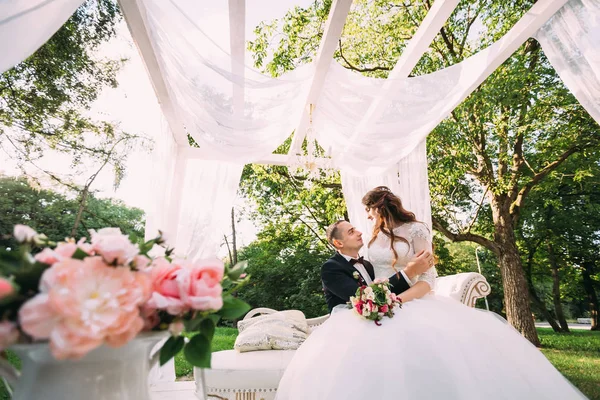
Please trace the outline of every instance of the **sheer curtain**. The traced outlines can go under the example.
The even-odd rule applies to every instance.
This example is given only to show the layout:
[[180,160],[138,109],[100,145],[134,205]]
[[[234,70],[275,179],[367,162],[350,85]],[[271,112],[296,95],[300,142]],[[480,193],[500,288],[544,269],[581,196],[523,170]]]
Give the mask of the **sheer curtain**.
[[16,1],[0,1],[0,73],[11,68],[31,55],[51,37],[68,19],[83,2],[83,0],[38,0]]
[[363,234],[363,238],[370,238],[373,227],[372,223],[367,219],[365,209],[361,201],[363,196],[370,190],[378,186],[387,186],[395,194],[400,197],[405,209],[415,213],[416,218],[432,229],[430,196],[428,182],[426,144],[424,139],[409,155],[403,158],[400,162],[384,173],[367,176],[357,176],[342,170],[342,188],[347,207],[350,220]]
[[541,44],[545,54],[565,84],[583,106],[598,123],[600,123],[600,2],[593,0],[571,0],[558,12],[536,33],[535,37]]
[[[245,57],[232,55],[232,45],[237,49],[235,40],[224,40],[223,35],[230,36],[228,2],[200,2],[193,0],[147,0],[138,4],[143,8],[149,35],[160,66],[163,79],[167,85],[179,119],[207,157],[226,161],[251,162],[268,155],[282,143],[291,133],[300,119],[313,71],[313,65],[306,65],[278,78],[272,78],[244,65]],[[245,17],[237,14],[231,18]]]
[[[465,98],[506,60],[558,10],[567,0],[560,0],[551,2],[539,2],[498,41],[458,64],[429,74],[415,77],[385,80],[367,77],[345,68],[333,61],[315,111],[314,123],[317,139],[325,149],[330,149],[336,164],[343,170],[356,176],[383,174],[414,150],[439,123],[451,113]],[[383,108],[376,118],[364,121],[370,106],[378,100],[384,84],[390,85],[392,89],[386,92],[387,96],[381,104]]]

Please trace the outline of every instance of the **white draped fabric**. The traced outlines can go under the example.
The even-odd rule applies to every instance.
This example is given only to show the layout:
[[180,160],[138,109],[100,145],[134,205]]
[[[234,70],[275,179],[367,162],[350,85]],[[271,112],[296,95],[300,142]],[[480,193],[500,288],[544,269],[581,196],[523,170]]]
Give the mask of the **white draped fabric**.
[[174,242],[177,254],[192,259],[216,257],[224,233],[229,233],[228,226],[230,211],[233,205],[244,164],[222,161],[211,161],[189,158],[184,160],[183,170],[185,174],[182,187],[179,210],[173,221],[177,221],[177,225],[170,232],[176,232],[176,238]]
[[596,0],[571,0],[536,33],[535,37],[541,44],[544,52],[564,83],[593,118],[600,124],[600,2]]
[[425,223],[431,229],[431,215],[430,196],[428,183],[426,144],[424,139],[412,152],[389,170],[381,174],[366,176],[358,176],[342,171],[342,187],[350,219],[357,228],[368,236],[372,229],[372,223],[368,221],[364,206],[361,201],[362,197],[370,190],[378,186],[387,186],[395,194],[401,198],[404,208],[415,213],[417,220]]
[[[308,64],[278,78],[268,77],[249,67],[244,45],[248,31],[260,21],[273,18],[273,10],[282,8],[280,0],[259,0],[246,8],[243,0],[200,2],[193,0],[121,0],[127,18],[149,69],[170,127],[156,142],[156,170],[151,183],[157,190],[155,208],[149,211],[148,235],[162,228],[182,255],[197,257],[214,252],[233,201],[243,164],[256,161],[272,153],[298,125],[311,85],[314,67]],[[539,1],[501,40],[461,63],[425,76],[386,80],[385,99],[379,98],[385,81],[366,77],[347,70],[332,60],[322,89],[315,99],[314,128],[318,142],[333,154],[334,162],[342,170],[344,191],[351,217],[357,226],[362,226],[359,215],[363,215],[360,199],[371,187],[386,184],[402,198],[407,209],[414,211],[419,219],[430,224],[425,147],[425,137],[433,129],[528,38],[536,34],[548,56],[567,85],[595,118],[599,120],[599,59],[598,2],[594,0],[572,0],[553,18],[549,20],[568,0]],[[82,0],[12,0],[0,3],[0,67],[4,70],[25,58],[50,37],[80,4]],[[200,147],[197,153],[190,152],[185,135],[190,135]],[[377,104],[380,112],[368,114],[372,104]]]
[[313,69],[309,64],[279,78],[271,78],[243,65],[244,59],[235,59],[231,57],[230,45],[225,48],[217,42],[218,38],[214,31],[215,25],[210,20],[213,14],[227,15],[228,2],[201,2],[190,0],[147,0],[140,4],[144,9],[148,30],[161,70],[162,75],[180,119],[187,131],[210,158],[233,161],[250,162],[273,152],[292,132],[301,115]]
[[0,73],[11,68],[31,55],[51,37],[67,20],[83,2],[83,0],[9,0],[0,2]]

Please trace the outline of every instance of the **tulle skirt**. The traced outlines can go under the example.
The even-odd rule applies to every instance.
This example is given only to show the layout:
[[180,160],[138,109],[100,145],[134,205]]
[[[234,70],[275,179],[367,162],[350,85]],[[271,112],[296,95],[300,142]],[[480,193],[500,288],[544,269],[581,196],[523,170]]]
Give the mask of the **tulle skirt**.
[[454,300],[429,294],[421,299],[406,303],[391,319],[384,318],[379,326],[358,316],[353,310],[346,309],[333,313],[326,323],[313,332],[297,351],[280,382],[276,400],[366,400],[426,400],[476,400],[558,399],[563,400],[586,399],[573,385],[556,370],[540,351],[496,314],[470,308]]

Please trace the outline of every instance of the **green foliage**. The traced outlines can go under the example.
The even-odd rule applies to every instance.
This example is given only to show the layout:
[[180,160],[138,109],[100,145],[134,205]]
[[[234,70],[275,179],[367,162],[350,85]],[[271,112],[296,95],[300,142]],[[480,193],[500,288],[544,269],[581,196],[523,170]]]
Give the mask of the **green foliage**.
[[569,158],[560,170],[553,173],[532,191],[530,197],[530,205],[523,212],[523,225],[519,232],[522,252],[530,261],[526,267],[531,269],[531,275],[537,291],[551,311],[554,307],[552,300],[551,257],[555,259],[561,281],[561,302],[566,306],[565,313],[567,318],[584,316],[589,310],[589,303],[585,301],[586,293],[583,286],[583,274],[587,266],[591,277],[591,288],[600,293],[600,261],[597,256],[597,247],[600,242],[600,194],[597,190],[597,181],[600,174],[600,165],[596,162],[599,150],[590,149],[584,154],[578,154]]
[[86,113],[105,87],[117,87],[116,74],[125,60],[110,60],[102,58],[98,53],[101,46],[116,36],[116,24],[122,19],[117,2],[110,0],[87,0],[54,35],[30,57],[0,75],[0,147],[8,154],[19,161],[20,166],[26,162],[34,162],[50,149],[70,155],[75,167],[88,157],[108,161],[114,166],[117,186],[124,173],[124,160],[131,147],[140,138],[122,131],[111,122],[94,120]]
[[278,225],[274,224],[259,232],[257,240],[240,251],[239,258],[248,260],[248,271],[252,276],[250,283],[238,291],[239,298],[247,302],[253,307],[266,307],[278,310],[295,309],[303,311],[308,318],[319,316],[326,314],[327,310],[323,295],[320,274],[321,265],[333,252],[299,226]]
[[[34,230],[45,233],[51,241],[61,241],[70,236],[79,205],[78,201],[70,199],[59,193],[45,189],[38,190],[31,187],[24,178],[13,178],[0,176],[0,247],[9,247],[17,245],[11,236],[14,225],[19,224],[30,225]],[[76,233],[75,237],[83,237],[88,235],[87,229],[98,229],[109,226],[120,228],[123,233],[137,237],[143,237],[144,221],[144,212],[139,209],[128,207],[119,200],[109,199],[99,199],[90,194],[82,221]]]

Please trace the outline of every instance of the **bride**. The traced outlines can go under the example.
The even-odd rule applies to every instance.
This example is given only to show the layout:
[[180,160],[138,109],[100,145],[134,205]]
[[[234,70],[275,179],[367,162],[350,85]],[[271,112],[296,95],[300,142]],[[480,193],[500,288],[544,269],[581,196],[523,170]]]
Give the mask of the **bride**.
[[[495,314],[471,308],[451,299],[433,294],[436,273],[434,266],[420,275],[409,280],[410,288],[399,294],[404,306],[391,318],[384,318],[379,326],[357,315],[353,310],[341,305],[335,307],[329,319],[307,339],[298,350],[285,372],[277,392],[276,400],[399,400],[442,399],[446,400],[587,399],[555,369],[539,350]],[[426,226],[416,220],[414,215],[403,208],[400,199],[386,187],[379,187],[364,195],[363,202],[370,219],[375,221],[373,234],[368,243],[368,256],[374,267],[369,273],[371,279],[398,276],[410,261],[423,250],[431,251],[431,235]],[[327,237],[343,255],[349,250],[346,245],[356,243],[356,254],[363,244],[342,233],[337,238]]]

